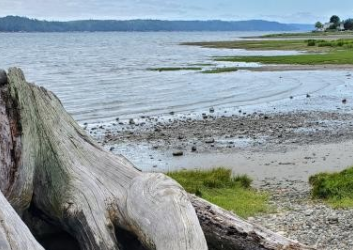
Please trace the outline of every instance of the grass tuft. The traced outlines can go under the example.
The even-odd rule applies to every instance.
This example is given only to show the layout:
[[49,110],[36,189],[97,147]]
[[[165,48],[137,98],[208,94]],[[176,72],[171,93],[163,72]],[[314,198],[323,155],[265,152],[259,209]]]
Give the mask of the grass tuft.
[[220,168],[205,171],[197,170],[187,170],[171,172],[167,174],[181,184],[187,192],[195,194],[223,208],[234,212],[240,216],[246,218],[257,214],[270,212],[271,210],[267,204],[269,195],[263,192],[259,192],[251,188],[251,184],[252,180],[246,175],[232,177],[232,173],[231,170]]
[[325,201],[329,204],[336,208],[353,208],[353,167],[338,173],[321,173],[310,177],[309,181],[312,186],[312,197],[315,199],[321,199]]

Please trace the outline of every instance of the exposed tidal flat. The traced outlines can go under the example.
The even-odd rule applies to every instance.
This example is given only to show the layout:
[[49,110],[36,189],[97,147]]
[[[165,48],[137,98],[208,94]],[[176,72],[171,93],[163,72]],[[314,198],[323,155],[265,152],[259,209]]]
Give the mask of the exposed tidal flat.
[[[143,171],[181,171],[185,169],[210,169],[221,166],[232,170],[234,174],[248,174],[254,181],[254,187],[270,193],[269,205],[277,207],[277,213],[268,215],[256,215],[250,219],[310,245],[317,245],[319,249],[353,249],[347,233],[351,233],[353,225],[345,223],[352,210],[334,210],[326,203],[311,200],[308,180],[311,175],[326,171],[340,171],[353,164],[352,152],[353,142],[353,84],[351,63],[345,54],[349,48],[343,46],[310,46],[304,41],[268,43],[266,46],[258,42],[243,41],[241,37],[263,35],[238,33],[118,33],[84,34],[69,34],[0,34],[0,51],[3,58],[0,67],[18,66],[24,69],[29,79],[52,90],[62,101],[64,106],[87,131],[108,150],[125,156]],[[200,41],[219,41],[218,46],[192,46],[179,44]],[[318,58],[316,63],[306,64],[314,58]],[[293,60],[302,60],[293,67]],[[238,42],[221,42],[230,40]]]

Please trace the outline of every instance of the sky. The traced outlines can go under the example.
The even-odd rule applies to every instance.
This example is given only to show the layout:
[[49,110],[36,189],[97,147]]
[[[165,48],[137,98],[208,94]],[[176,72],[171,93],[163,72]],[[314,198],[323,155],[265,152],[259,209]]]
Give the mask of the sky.
[[26,16],[32,18],[51,20],[60,20],[64,21],[68,20],[87,19],[114,19],[118,20],[135,19],[190,20],[239,20],[260,19],[276,21],[287,23],[313,23],[319,20],[323,22],[329,19],[331,15],[336,14],[345,19],[353,16],[353,0],[342,0],[338,1],[328,0],[173,0],[66,0],[0,0],[0,16],[13,15]]

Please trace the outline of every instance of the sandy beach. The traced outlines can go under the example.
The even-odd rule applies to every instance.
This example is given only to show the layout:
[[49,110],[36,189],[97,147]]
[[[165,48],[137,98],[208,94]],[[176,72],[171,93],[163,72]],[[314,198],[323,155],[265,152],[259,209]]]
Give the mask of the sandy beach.
[[205,168],[210,168],[222,166],[233,169],[234,174],[249,174],[258,183],[269,178],[276,178],[282,180],[288,179],[306,181],[310,175],[325,171],[334,171],[341,170],[351,165],[353,161],[351,150],[353,146],[353,114],[346,112],[313,112],[280,113],[266,114],[262,113],[244,114],[229,116],[217,116],[212,113],[204,114],[202,119],[176,119],[165,123],[159,122],[157,118],[145,118],[138,121],[131,120],[125,124],[121,122],[109,128],[102,126],[90,128],[89,133],[102,143],[108,150],[125,155],[144,171],[166,171],[182,169]]
[[230,116],[216,116],[212,108],[209,113],[203,115],[202,119],[178,118],[163,123],[156,117],[147,117],[126,122],[117,122],[115,126],[99,126],[86,128],[107,150],[124,155],[144,171],[161,172],[186,169],[207,169],[221,166],[232,169],[234,174],[247,174],[254,179],[253,187],[270,193],[269,205],[274,208],[274,213],[248,218],[253,222],[269,228],[278,233],[323,250],[352,250],[353,242],[350,238],[353,226],[349,221],[353,214],[353,210],[336,210],[321,202],[311,200],[308,180],[311,175],[323,172],[341,171],[353,164],[353,116],[352,112],[307,112],[238,114]]

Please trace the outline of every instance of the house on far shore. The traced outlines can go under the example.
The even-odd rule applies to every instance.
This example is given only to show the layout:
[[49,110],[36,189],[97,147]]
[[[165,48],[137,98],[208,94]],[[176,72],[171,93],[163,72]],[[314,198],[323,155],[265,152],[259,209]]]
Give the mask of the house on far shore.
[[[317,30],[317,31],[324,32],[330,29],[334,24],[335,23],[330,22],[329,23],[325,23],[322,28],[318,29]],[[342,22],[337,28],[338,31],[343,31],[345,30],[344,23]]]
[[329,22],[331,23],[325,23],[322,29],[322,31],[326,31],[327,30],[331,28],[329,27],[331,27],[335,24],[333,23]]
[[341,22],[339,27],[338,28],[339,31],[344,31],[345,30],[344,23],[345,22]]

